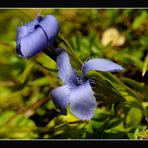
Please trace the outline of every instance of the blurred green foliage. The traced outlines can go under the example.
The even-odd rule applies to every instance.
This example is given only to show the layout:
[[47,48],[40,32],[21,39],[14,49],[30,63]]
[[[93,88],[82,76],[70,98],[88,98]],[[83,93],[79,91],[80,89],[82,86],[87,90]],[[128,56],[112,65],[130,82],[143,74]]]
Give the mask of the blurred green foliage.
[[[1,15],[0,20],[0,139],[6,139],[73,139],[148,139],[148,78],[148,69],[147,71],[148,60],[147,56],[148,50],[148,10],[140,9],[1,9],[0,12]],[[101,73],[93,71],[85,75],[88,77],[92,77],[93,76],[97,84],[94,89],[96,93],[97,106],[96,113],[93,119],[89,121],[81,121],[72,115],[69,110],[67,116],[63,116],[54,106],[51,100],[49,93],[51,90],[63,84],[62,83],[57,76],[57,64],[43,53],[39,53],[39,54],[30,59],[21,58],[16,55],[15,47],[16,45],[16,28],[26,23],[36,17],[38,13],[44,16],[48,14],[53,14],[59,20],[60,26],[60,35],[66,39],[76,54],[83,62],[88,58],[99,57],[106,58],[116,62],[124,67],[124,71],[119,73]],[[115,28],[125,39],[121,45],[110,43],[104,46],[102,42],[103,33],[110,28]],[[114,38],[113,33],[111,33],[111,38]]]

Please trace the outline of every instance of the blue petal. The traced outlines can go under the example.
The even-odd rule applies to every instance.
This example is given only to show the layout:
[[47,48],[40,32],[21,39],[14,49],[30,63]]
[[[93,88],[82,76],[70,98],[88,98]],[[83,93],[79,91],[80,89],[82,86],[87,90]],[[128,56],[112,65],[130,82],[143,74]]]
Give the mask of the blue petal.
[[79,87],[72,89],[72,91],[70,95],[70,108],[72,113],[77,117],[82,120],[90,120],[94,115],[95,114],[96,102],[94,95],[94,94],[89,83],[89,80],[87,80],[84,84],[79,86]]
[[27,58],[33,56],[39,52],[43,50],[52,44],[54,40],[56,35],[57,35],[59,29],[59,25],[56,19],[51,15],[49,15],[44,18],[41,16],[36,17],[36,18],[27,24],[21,27],[18,27],[16,33],[16,52],[19,56],[23,56]]
[[[21,41],[24,40],[22,39],[26,37],[28,40],[27,36],[34,31],[35,31],[37,24],[38,26],[39,21],[43,20],[42,19],[42,17],[41,16],[37,16],[37,17],[28,23],[23,26],[17,28],[16,33],[16,53],[20,56],[25,56],[23,55],[24,49],[22,52],[21,48],[22,44],[21,46]],[[28,57],[30,56],[26,56],[24,57]]]
[[52,97],[53,102],[56,108],[57,107],[61,112],[61,113],[66,115],[67,113],[67,108],[69,101],[70,89],[68,85],[64,85],[64,86],[59,87],[51,91],[51,93],[50,93]]
[[40,21],[39,26],[42,27],[42,28],[47,36],[49,42],[48,45],[51,45],[53,42],[59,30],[59,24],[57,20],[54,16],[50,15],[46,15],[48,16],[44,17],[44,19]]
[[96,58],[98,59],[93,59],[86,62],[84,64],[82,68],[82,71],[84,74],[91,70],[105,71],[116,72],[123,70],[122,66],[119,65],[109,60],[101,58]]
[[70,63],[70,61],[68,55],[64,50],[58,57],[57,55],[57,62],[59,71],[58,69],[58,75],[61,80],[65,83],[67,83],[71,84],[75,83],[77,74],[76,73],[73,69]]
[[23,56],[22,51],[21,53],[20,45],[21,39],[29,34],[28,28],[26,26],[22,26],[22,27],[17,28],[16,35],[16,52],[19,56]]
[[35,30],[36,24],[37,26],[40,20],[41,22],[42,17],[40,16],[37,17],[28,23],[23,26],[17,28],[16,35],[16,41],[17,43],[20,42],[23,37],[27,36],[27,35]]
[[27,36],[29,33],[29,31],[27,27],[25,26],[21,26],[23,27],[18,27],[16,31],[16,43],[19,44],[19,43],[23,37]]
[[27,58],[34,56],[34,55],[48,47],[48,41],[46,36],[42,29],[38,27],[35,31],[31,33],[27,36],[22,38],[20,42],[19,43],[16,48],[17,54],[21,55]]
[[26,23],[26,26],[30,32],[33,32],[38,24],[39,24],[39,22],[43,20],[43,17],[41,16],[37,16],[34,20],[30,21],[27,25]]

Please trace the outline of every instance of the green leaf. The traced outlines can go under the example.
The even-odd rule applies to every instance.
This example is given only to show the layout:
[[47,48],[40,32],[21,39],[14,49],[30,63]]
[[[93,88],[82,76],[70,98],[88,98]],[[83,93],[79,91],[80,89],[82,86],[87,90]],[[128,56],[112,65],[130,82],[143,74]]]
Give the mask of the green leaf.
[[111,114],[109,111],[108,111],[104,109],[98,108],[97,108],[95,112],[95,115],[92,120],[97,121],[103,121],[112,115]]
[[35,126],[35,122],[32,120],[28,118],[23,115],[17,115],[14,119],[10,120],[9,125],[13,126],[22,127],[26,127],[24,126],[29,127],[34,127]]
[[144,76],[147,70],[148,64],[148,53],[145,59],[145,60],[142,71],[142,76]]
[[147,125],[142,126],[144,125],[140,126],[142,125],[138,126],[137,127],[134,132],[133,135],[134,135],[134,139],[142,139],[140,140],[144,139],[148,139],[148,130]]
[[121,82],[123,82],[129,86],[133,89],[142,93],[143,93],[144,89],[144,86],[142,82],[142,84],[134,80],[129,78],[124,77],[120,79],[123,81]]
[[2,138],[19,139],[26,139],[37,138],[38,136],[38,134],[34,132],[36,128],[36,126],[34,122],[33,120],[32,122],[32,120],[28,118],[23,115],[19,115],[12,119],[11,118],[12,116],[13,118],[15,114],[16,113],[12,111],[8,111],[4,113],[0,116],[1,121],[2,119],[3,121],[3,125],[0,129],[0,137]]
[[125,123],[126,127],[130,128],[131,127],[135,127],[139,124],[140,124],[141,121],[143,116],[141,110],[140,110],[136,108],[131,108],[128,112],[126,116],[126,118]]
[[0,126],[6,125],[5,124],[8,120],[9,118],[15,115],[15,112],[14,111],[10,111],[8,110],[0,114]]
[[143,47],[144,45],[144,48],[148,48],[148,37],[147,36],[143,36],[140,38],[140,42]]
[[20,83],[24,83],[27,79],[29,75],[30,75],[34,65],[34,63],[30,61],[28,61],[27,60],[26,65],[23,72],[22,73],[19,77]]
[[94,71],[89,71],[91,72],[88,72],[85,76],[90,79],[93,79],[95,81],[95,85],[92,86],[93,89],[95,93],[96,98],[100,100],[112,103],[116,103],[118,102],[125,101],[124,97],[123,97],[117,89],[113,86],[111,81],[108,80],[102,75],[98,72]]
[[24,94],[28,94],[26,93],[30,92],[30,88],[26,87],[22,89],[15,92],[9,94],[0,99],[0,107],[2,108],[3,107],[7,107],[14,103],[20,103],[22,98],[23,93]]
[[39,78],[33,81],[29,81],[28,84],[28,85],[38,87],[39,86],[43,86],[48,85],[54,83],[58,81],[58,79],[53,79],[53,77],[49,76],[44,77],[46,76]]
[[129,95],[128,95],[125,97],[126,101],[125,103],[124,101],[124,105],[128,107],[138,108],[139,109],[144,112],[144,110],[142,102],[139,101],[133,97]]
[[133,25],[133,29],[139,29],[144,22],[147,18],[147,11],[142,11],[142,13],[134,19]]
[[137,95],[133,90],[123,83],[113,75],[112,74],[108,72],[104,72],[103,74],[102,72],[103,76],[104,76],[110,80],[114,86],[124,97],[131,96],[133,97],[131,98],[135,98],[140,104],[142,100]]
[[109,122],[107,126],[107,130],[108,129],[118,126],[122,121],[123,123],[123,119],[118,117],[119,118],[114,118],[111,120]]
[[131,139],[135,139],[135,137],[133,133],[128,133],[128,137]]

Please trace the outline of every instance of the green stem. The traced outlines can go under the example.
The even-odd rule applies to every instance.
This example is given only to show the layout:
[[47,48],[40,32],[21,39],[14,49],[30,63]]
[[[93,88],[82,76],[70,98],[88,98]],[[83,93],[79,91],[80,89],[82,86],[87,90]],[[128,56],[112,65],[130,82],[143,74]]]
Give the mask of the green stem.
[[67,41],[60,36],[57,36],[57,37],[52,45],[48,48],[42,51],[45,53],[45,54],[53,60],[56,61],[56,58],[59,53],[55,53],[57,52],[53,49],[60,48],[61,48],[66,51],[69,56],[72,67],[79,72],[80,70],[81,72],[82,62],[81,60],[74,51],[67,42]]
[[82,62],[80,58],[79,58],[71,47],[65,39],[60,36],[57,37],[57,38],[61,44],[62,43],[64,44],[58,46],[62,46],[66,47],[64,48],[69,55],[71,59],[71,62],[77,63],[77,65],[81,70],[82,64]]
[[46,67],[38,61],[35,59],[33,59],[33,61],[45,69],[49,71],[56,72],[58,72],[58,69],[55,69]]

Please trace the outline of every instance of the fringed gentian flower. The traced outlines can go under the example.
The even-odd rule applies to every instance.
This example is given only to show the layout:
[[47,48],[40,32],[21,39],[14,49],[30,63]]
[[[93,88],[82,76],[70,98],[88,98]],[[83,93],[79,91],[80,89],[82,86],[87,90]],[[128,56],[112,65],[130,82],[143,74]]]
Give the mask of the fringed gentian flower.
[[90,83],[91,85],[91,79],[87,79],[84,75],[85,74],[89,71],[92,70],[104,71],[117,72],[122,70],[123,68],[119,65],[109,60],[105,59],[98,58],[89,60],[84,63],[82,67],[82,74],[78,75],[75,70],[71,66],[68,54],[64,51],[62,51],[57,57],[57,62],[59,70],[58,71],[58,75],[61,80],[65,83],[64,85],[55,89],[51,91],[51,95],[56,108],[57,107],[60,110],[62,114],[66,115],[67,114],[67,110],[68,104],[70,105],[70,109],[73,114],[77,117],[82,120],[89,120],[94,116],[96,105],[95,94],[92,89]]
[[31,57],[35,55],[41,51],[49,47],[53,42],[59,30],[59,24],[55,17],[51,15],[47,15],[46,17],[38,16],[33,20],[27,24],[23,26],[17,28],[16,37],[16,51],[19,56],[22,56],[27,58]]

